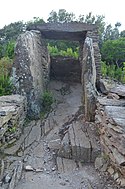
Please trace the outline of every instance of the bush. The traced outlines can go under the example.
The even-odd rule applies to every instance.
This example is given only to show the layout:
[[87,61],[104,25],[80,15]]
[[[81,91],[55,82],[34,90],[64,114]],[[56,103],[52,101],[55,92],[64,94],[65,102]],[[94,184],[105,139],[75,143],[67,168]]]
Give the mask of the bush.
[[5,58],[0,59],[0,96],[7,95],[11,94],[12,92],[12,85],[10,80],[10,76],[12,65],[12,60],[7,57],[3,57]]
[[72,57],[78,59],[79,55],[79,48],[76,48],[75,52],[74,50],[73,52],[72,48],[68,48],[65,50],[60,50],[56,47],[58,46],[50,46],[48,43],[48,50],[51,56],[57,56],[61,55],[59,56]]
[[52,105],[54,101],[52,93],[48,91],[45,91],[42,97],[42,104],[43,110],[45,113],[51,110],[51,105]]
[[109,77],[111,79],[116,79],[116,80],[121,82],[124,83],[125,83],[125,63],[123,63],[123,68],[119,67],[119,68],[115,65],[107,65],[106,62],[101,62],[101,72],[103,77]]

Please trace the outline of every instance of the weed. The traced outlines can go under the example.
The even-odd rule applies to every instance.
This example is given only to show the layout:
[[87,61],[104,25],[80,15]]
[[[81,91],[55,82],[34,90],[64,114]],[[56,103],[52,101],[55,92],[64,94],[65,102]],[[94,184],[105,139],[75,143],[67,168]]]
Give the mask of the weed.
[[[49,91],[45,91],[43,95],[42,96],[42,103],[43,113],[44,111],[45,113],[50,111],[51,109],[51,105],[53,104],[54,100],[52,93]],[[44,115],[42,112],[43,117]]]

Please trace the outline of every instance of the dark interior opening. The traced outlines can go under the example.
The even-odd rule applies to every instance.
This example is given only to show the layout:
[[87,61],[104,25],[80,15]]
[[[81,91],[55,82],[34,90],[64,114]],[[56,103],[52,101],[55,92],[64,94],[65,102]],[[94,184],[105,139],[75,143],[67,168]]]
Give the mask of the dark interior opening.
[[66,82],[70,81],[71,82],[76,82],[81,83],[81,70],[82,72],[81,65],[79,59],[71,58],[73,57],[67,57],[58,56],[54,57],[51,57],[50,68],[50,79],[54,80],[58,80]]

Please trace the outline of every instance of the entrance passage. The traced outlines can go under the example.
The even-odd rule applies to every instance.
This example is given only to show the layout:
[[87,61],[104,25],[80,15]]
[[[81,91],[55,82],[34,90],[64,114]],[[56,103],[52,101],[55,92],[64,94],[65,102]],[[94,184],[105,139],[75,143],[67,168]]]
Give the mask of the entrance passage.
[[71,58],[65,57],[61,57],[57,56],[59,57],[51,57],[50,66],[50,79],[58,80],[68,82],[68,81],[73,82],[77,82],[81,83],[81,76],[82,70],[80,62],[78,59]]

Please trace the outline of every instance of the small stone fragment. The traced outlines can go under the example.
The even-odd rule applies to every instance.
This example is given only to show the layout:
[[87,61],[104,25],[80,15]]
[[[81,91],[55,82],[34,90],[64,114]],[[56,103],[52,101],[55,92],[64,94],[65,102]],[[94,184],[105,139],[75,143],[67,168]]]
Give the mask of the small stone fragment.
[[29,165],[28,164],[25,168],[26,171],[34,171],[34,169]]
[[114,172],[114,169],[111,167],[109,167],[107,171],[110,173],[111,176]]
[[8,174],[7,174],[4,179],[4,183],[9,183],[11,179],[10,175]]

